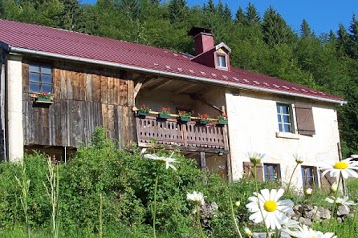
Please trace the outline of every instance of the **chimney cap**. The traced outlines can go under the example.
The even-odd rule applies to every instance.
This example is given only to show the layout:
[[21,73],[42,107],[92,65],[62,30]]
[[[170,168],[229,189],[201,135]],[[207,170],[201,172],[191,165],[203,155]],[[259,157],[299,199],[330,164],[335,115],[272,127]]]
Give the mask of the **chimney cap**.
[[190,31],[189,30],[188,35],[193,36],[193,37],[200,33],[205,33],[212,34],[212,31],[210,29],[201,27],[192,27]]

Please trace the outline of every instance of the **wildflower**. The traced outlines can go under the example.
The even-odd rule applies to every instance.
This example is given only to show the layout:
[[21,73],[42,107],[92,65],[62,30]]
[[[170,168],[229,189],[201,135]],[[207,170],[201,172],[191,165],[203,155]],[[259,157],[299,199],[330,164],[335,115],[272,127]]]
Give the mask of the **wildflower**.
[[313,191],[312,188],[306,188],[308,189],[304,190],[304,194],[307,196],[311,196]]
[[300,223],[297,221],[291,219],[287,219],[289,220],[286,220],[281,224],[282,228],[281,230],[282,232],[294,237],[295,232],[299,229]]
[[193,191],[195,192],[191,193],[187,193],[187,199],[188,201],[192,201],[198,205],[204,205],[205,203],[203,194],[200,192]]
[[338,188],[338,184],[335,182],[331,185],[330,189],[331,193],[335,193],[336,192]]
[[240,201],[236,201],[238,202],[235,202],[235,206],[238,207],[240,207],[240,203],[241,205]]
[[158,155],[154,154],[146,154],[145,153],[144,158],[149,159],[157,160],[160,161],[165,162],[166,168],[166,169],[171,168],[174,170],[177,170],[175,166],[171,164],[173,163],[177,163],[176,159],[172,158],[172,157],[174,153],[173,151],[172,154],[168,157],[159,157]]
[[247,227],[245,227],[244,230],[246,234],[248,237],[252,237],[253,235],[252,231]]
[[258,153],[254,152],[249,152],[248,155],[249,158],[251,163],[255,165],[256,165],[260,164],[261,160],[265,155],[265,154]]
[[349,199],[348,196],[346,196],[342,198],[338,197],[336,199],[333,197],[324,199],[326,200],[324,201],[326,201],[333,204],[334,203],[335,203],[339,206],[341,206],[345,207],[348,211],[350,210],[348,206],[355,205],[357,205],[352,201],[347,200]]
[[303,162],[303,160],[299,155],[295,154],[292,156],[294,157],[297,164],[302,164]]
[[258,195],[255,191],[254,196],[249,198],[250,203],[246,205],[249,211],[253,213],[249,218],[251,220],[256,223],[264,221],[267,227],[273,229],[277,228],[281,230],[281,224],[290,218],[286,216],[294,213],[292,207],[294,203],[290,200],[283,200],[279,201],[284,192],[283,188],[278,190],[274,189],[270,191],[267,189],[262,189]]
[[336,177],[338,180],[339,175],[342,175],[343,178],[346,179],[349,177],[353,177],[356,178],[358,177],[358,173],[354,170],[358,170],[358,162],[356,161],[352,161],[353,158],[347,158],[347,159],[340,161],[333,163],[335,164],[329,164],[331,165],[326,168],[320,168],[325,170],[322,174],[323,176],[327,173],[329,172],[331,177]]
[[299,227],[299,230],[298,230],[289,235],[291,235],[291,237],[308,238],[314,237],[315,238],[335,238],[337,237],[333,235],[335,234],[330,232],[326,233],[323,233],[319,231],[316,231],[310,228],[305,225],[303,225]]

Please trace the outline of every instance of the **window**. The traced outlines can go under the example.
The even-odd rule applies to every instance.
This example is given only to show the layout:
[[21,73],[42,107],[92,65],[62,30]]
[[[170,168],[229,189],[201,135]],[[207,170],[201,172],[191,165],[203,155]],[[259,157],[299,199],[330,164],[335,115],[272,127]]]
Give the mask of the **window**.
[[52,93],[52,70],[51,66],[45,65],[34,64],[30,64],[29,67],[29,91],[32,92],[38,93],[45,92]]
[[226,56],[224,55],[217,54],[217,64],[219,68],[227,68]]
[[264,175],[265,181],[275,181],[280,180],[281,177],[280,172],[280,165],[278,164],[264,164]]
[[[255,179],[254,174],[254,166],[250,163],[252,162],[243,162],[243,169],[244,173],[250,181]],[[259,181],[263,181],[263,177],[262,164],[260,164],[256,166],[256,170],[257,180]]]
[[292,113],[291,106],[286,104],[277,104],[277,112],[279,131],[282,132],[288,132],[292,133],[293,132]]
[[310,187],[318,185],[317,172],[317,168],[312,166],[301,166],[301,170],[303,183],[303,186],[308,187]]

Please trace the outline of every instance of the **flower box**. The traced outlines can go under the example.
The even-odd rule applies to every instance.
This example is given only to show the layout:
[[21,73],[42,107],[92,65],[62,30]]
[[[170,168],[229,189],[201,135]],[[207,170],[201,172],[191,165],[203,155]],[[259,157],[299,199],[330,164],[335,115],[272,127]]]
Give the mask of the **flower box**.
[[165,119],[171,118],[170,117],[170,115],[165,113],[160,113],[159,115],[158,113],[158,118]]
[[37,102],[35,103],[43,103],[52,104],[53,102],[51,98],[37,97],[35,101]]
[[228,124],[228,120],[226,119],[220,119],[219,121],[218,119],[218,124],[223,125],[227,125]]
[[138,111],[137,114],[139,116],[147,116],[149,113],[141,111]]
[[181,122],[187,122],[191,121],[191,117],[184,116],[180,116],[179,119]]
[[201,125],[202,124],[205,125],[209,123],[211,121],[207,119],[204,119],[199,121]]

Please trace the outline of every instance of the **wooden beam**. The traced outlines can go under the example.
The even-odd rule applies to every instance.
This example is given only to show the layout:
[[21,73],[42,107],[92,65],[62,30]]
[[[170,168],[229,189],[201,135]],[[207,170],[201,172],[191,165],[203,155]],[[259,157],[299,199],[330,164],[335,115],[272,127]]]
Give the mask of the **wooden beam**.
[[143,78],[141,78],[136,84],[134,88],[134,99],[135,99],[141,88],[145,79]]
[[[162,144],[158,144],[158,147],[163,147],[170,150],[179,150],[185,152],[204,152],[208,153],[221,154],[221,153],[225,155],[229,153],[229,151],[223,149],[217,148],[196,147],[187,146],[189,147],[184,146],[170,145]],[[152,143],[137,142],[139,147],[152,148],[154,144]]]
[[208,102],[202,98],[198,95],[196,94],[192,94],[191,97],[192,99],[197,100],[217,110],[222,113],[226,112],[224,111],[218,107]]
[[[232,167],[232,163],[230,154],[229,152],[226,156],[227,169],[228,173],[227,175],[229,183],[230,182],[234,181],[233,180]],[[223,131],[224,147],[226,151],[229,151],[229,143],[228,130],[227,125],[224,125]],[[221,109],[223,113],[227,113],[226,112],[225,106],[222,106],[222,109]]]
[[200,165],[201,169],[205,170],[206,168],[206,159],[205,152],[200,152]]
[[179,94],[197,85],[195,84],[185,84],[184,86],[179,88],[179,89],[174,92],[175,94]]
[[166,80],[166,82],[165,79],[161,80],[156,84],[148,89],[151,91],[153,91],[161,88],[167,85],[173,81],[171,80]]

